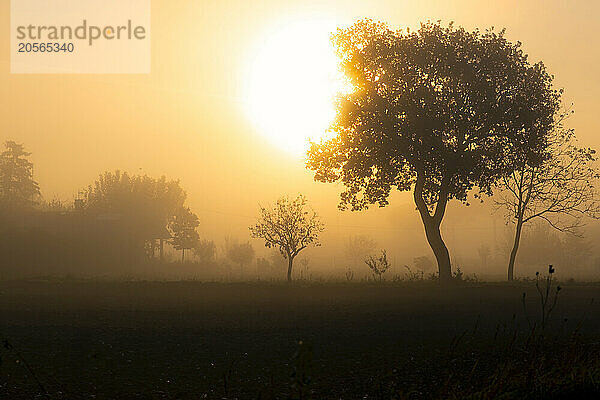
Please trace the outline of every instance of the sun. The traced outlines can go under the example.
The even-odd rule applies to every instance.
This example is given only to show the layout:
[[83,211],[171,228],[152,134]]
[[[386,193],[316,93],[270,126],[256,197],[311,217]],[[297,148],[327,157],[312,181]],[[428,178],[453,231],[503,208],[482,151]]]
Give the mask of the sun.
[[337,58],[329,36],[338,28],[335,21],[316,18],[308,18],[303,20],[285,21],[268,31],[257,44],[251,56],[244,81],[245,88],[243,98],[245,109],[255,128],[275,145],[293,155],[298,156],[305,154],[309,141],[326,137],[327,131],[335,116],[334,100],[337,94],[348,90],[348,86],[339,71]]

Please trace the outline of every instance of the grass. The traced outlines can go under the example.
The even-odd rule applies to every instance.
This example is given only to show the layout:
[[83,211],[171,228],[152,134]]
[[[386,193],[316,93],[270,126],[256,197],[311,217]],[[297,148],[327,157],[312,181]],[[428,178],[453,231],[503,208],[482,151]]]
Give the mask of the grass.
[[[597,396],[600,371],[597,357],[600,334],[600,307],[591,300],[600,296],[600,284],[561,283],[560,297],[540,328],[540,295],[533,280],[511,284],[468,282],[442,288],[434,282],[301,282],[291,285],[275,282],[218,283],[182,282],[19,281],[0,283],[0,337],[9,343],[0,352],[0,398],[46,398],[239,399],[340,399],[560,398]],[[547,305],[552,305],[555,284],[552,280]]]

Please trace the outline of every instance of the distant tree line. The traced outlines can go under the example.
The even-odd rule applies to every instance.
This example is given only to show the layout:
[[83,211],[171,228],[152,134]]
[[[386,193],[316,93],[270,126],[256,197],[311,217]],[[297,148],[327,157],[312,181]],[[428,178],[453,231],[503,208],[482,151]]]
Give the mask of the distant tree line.
[[199,225],[198,217],[185,205],[186,194],[177,181],[138,175],[132,175],[118,171],[103,173],[90,185],[81,192],[71,205],[55,199],[48,202],[43,200],[38,183],[34,180],[33,163],[22,145],[8,140],[4,145],[5,149],[0,155],[0,213],[2,237],[0,244],[6,267],[17,272],[31,272],[74,271],[92,268],[96,265],[112,266],[116,269],[123,265],[164,258],[164,242],[170,243],[174,249],[181,251],[183,262],[186,250],[196,249],[204,258],[210,258],[207,243],[200,241],[197,229]]
[[[71,205],[56,199],[46,202],[41,195],[38,183],[34,180],[33,163],[22,145],[8,140],[0,159],[0,231],[5,270],[25,274],[39,274],[82,273],[94,271],[117,272],[127,266],[165,260],[165,242],[181,253],[180,263],[186,263],[186,251],[203,264],[215,263],[217,248],[213,241],[200,238],[198,230],[200,223],[198,216],[186,205],[186,194],[179,182],[165,177],[155,178],[144,175],[133,175],[117,170],[102,173],[94,182],[80,192]],[[266,247],[274,247],[287,261],[287,279],[292,280],[292,262],[302,250],[311,245],[318,245],[318,235],[324,227],[316,214],[308,208],[306,198],[300,196],[292,200],[282,196],[273,209],[261,208],[261,220],[251,228],[252,236],[264,239]],[[239,266],[239,276],[245,276],[244,268],[255,259],[255,251],[249,241],[240,242],[228,236],[223,251],[224,259]],[[279,264],[278,260],[262,260],[261,264]]]

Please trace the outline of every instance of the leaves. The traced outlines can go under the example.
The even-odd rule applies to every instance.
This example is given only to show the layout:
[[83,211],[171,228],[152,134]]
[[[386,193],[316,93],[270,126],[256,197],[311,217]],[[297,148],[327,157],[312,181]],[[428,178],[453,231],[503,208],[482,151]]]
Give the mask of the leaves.
[[442,203],[438,214],[442,215],[446,200],[454,198],[466,203],[467,192],[477,187],[481,193],[491,194],[494,182],[515,168],[515,160],[525,158],[533,163],[543,157],[548,135],[554,124],[561,92],[552,89],[552,78],[541,63],[531,65],[518,44],[509,43],[504,37],[504,31],[469,32],[461,28],[431,23],[423,24],[417,32],[393,31],[381,23],[363,19],[347,29],[340,29],[333,38],[344,71],[354,87],[354,92],[338,98],[337,115],[331,129],[336,135],[332,140],[311,144],[307,166],[315,172],[315,180],[326,182],[341,181],[347,189],[341,194],[340,207],[361,210],[372,204],[386,206],[392,188],[402,191],[410,190],[421,180],[418,196],[431,211],[437,203]]

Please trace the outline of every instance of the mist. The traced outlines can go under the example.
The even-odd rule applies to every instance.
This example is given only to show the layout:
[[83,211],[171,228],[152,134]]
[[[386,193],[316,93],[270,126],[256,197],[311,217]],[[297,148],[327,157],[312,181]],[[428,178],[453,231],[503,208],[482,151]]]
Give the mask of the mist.
[[[0,39],[0,153],[0,398],[15,399],[359,399],[556,399],[600,397],[600,261],[600,166],[597,162],[600,47],[592,45],[600,3],[545,1],[280,1],[230,2],[137,0],[124,4],[116,0],[47,2],[15,1],[0,3],[0,17],[11,30]],[[39,40],[23,33],[26,28],[73,27],[85,20],[95,37]],[[124,20],[141,35],[110,36]]]

